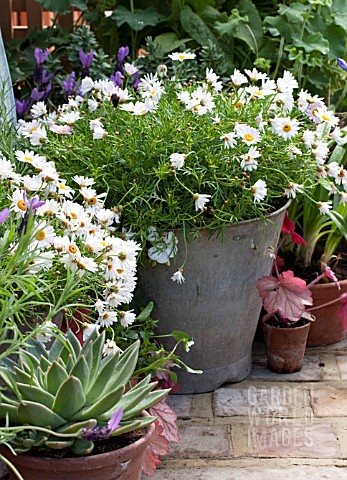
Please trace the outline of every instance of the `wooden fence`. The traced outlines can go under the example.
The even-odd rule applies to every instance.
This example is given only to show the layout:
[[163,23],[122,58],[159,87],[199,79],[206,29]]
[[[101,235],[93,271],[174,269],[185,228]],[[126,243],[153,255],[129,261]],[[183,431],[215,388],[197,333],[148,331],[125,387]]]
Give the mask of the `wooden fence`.
[[[0,0],[0,23],[2,34],[5,41],[14,38],[22,38],[36,27],[40,29],[52,25],[54,18],[54,13],[46,11],[41,7],[37,1],[33,0]],[[78,17],[78,12],[71,10],[68,14],[59,16],[59,24],[70,29],[71,29],[77,15]]]

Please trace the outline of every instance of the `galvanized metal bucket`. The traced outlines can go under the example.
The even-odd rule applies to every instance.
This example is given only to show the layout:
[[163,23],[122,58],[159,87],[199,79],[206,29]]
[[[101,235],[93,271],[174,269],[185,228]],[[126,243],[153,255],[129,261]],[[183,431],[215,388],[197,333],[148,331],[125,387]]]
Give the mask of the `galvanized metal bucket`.
[[[202,231],[200,237],[187,245],[188,251],[187,261],[184,267],[185,284],[174,283],[170,278],[184,260],[184,240],[181,232],[175,232],[179,240],[180,249],[175,264],[168,267],[164,265],[157,265],[139,273],[139,285],[155,304],[153,316],[159,319],[159,332],[168,333],[174,330],[182,330],[190,334],[195,342],[189,353],[178,351],[182,360],[193,368],[203,370],[203,375],[191,374],[180,370],[177,374],[181,388],[180,393],[200,393],[213,391],[225,382],[238,382],[244,379],[250,374],[252,366],[252,345],[261,309],[261,301],[257,288],[257,279],[270,273],[273,262],[273,253],[277,244],[287,205],[265,219],[255,219],[228,226],[223,239],[217,236],[210,237],[209,231]],[[171,341],[164,339],[166,347],[172,345]]]

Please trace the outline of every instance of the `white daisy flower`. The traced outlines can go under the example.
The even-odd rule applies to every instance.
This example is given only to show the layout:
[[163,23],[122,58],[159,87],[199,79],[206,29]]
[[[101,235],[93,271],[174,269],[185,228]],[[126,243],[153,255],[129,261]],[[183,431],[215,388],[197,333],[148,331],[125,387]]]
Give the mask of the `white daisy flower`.
[[175,52],[173,53],[168,55],[168,56],[171,60],[176,61],[183,62],[183,61],[196,58],[196,54],[192,52]]
[[298,83],[292,73],[288,71],[284,71],[283,76],[282,78],[278,78],[277,81],[277,86],[279,91],[283,93],[287,92],[291,92],[295,89],[298,88]]
[[201,210],[203,211],[206,203],[207,203],[210,201],[211,195],[207,194],[203,194],[195,193],[193,196],[194,202],[195,200],[195,209],[196,211]]
[[127,76],[130,77],[135,74],[138,70],[138,68],[132,64],[128,63],[124,63],[124,70]]
[[38,341],[45,344],[51,340],[52,335],[57,328],[55,324],[50,320],[45,320],[36,336],[35,336]]
[[267,194],[267,187],[266,182],[260,179],[251,187],[252,194],[254,195],[254,202],[258,202],[263,201]]
[[261,137],[260,132],[256,129],[246,124],[238,124],[235,126],[235,130],[237,137],[241,138],[245,143],[250,145],[253,144],[257,143],[261,141]]
[[120,352],[121,354],[122,351],[117,345],[115,341],[110,339],[107,339],[104,345],[102,353],[103,356],[106,357],[110,355],[112,355],[118,352]]
[[224,134],[221,136],[220,137],[221,140],[224,140],[224,148],[232,148],[237,144],[236,137],[236,133],[234,132],[231,132]]
[[184,269],[180,268],[171,276],[171,280],[178,283],[179,284],[181,284],[185,282],[185,279],[183,275],[183,270]]
[[286,140],[290,139],[297,135],[299,130],[299,123],[296,119],[292,119],[289,117],[275,117],[273,120],[271,125],[274,132]]
[[328,202],[319,202],[318,201],[317,206],[321,214],[323,215],[329,212],[330,209],[332,209],[332,202],[330,201],[326,201]]
[[132,310],[128,311],[126,311],[120,312],[119,317],[121,325],[126,328],[127,327],[132,324],[133,324],[136,319],[136,314],[132,312],[134,311]]
[[242,160],[240,164],[241,167],[246,171],[251,171],[257,169],[258,163],[256,159],[260,157],[261,156],[257,149],[255,147],[251,147],[248,152],[242,156]]
[[47,138],[47,133],[45,127],[37,127],[37,128],[33,130],[29,137],[30,141],[30,143],[34,146],[38,146],[45,142],[45,141]]
[[83,340],[86,341],[89,336],[96,330],[98,333],[101,326],[95,323],[93,324],[85,322],[82,324],[83,334]]
[[240,70],[235,69],[233,73],[230,77],[232,82],[235,87],[238,87],[245,83],[248,83],[248,80],[246,76],[239,71]]
[[184,162],[187,156],[186,154],[176,153],[172,153],[174,154],[171,154],[169,158],[170,158],[171,165],[175,168],[180,169],[184,166]]
[[93,185],[94,183],[95,185],[95,180],[91,178],[82,176],[78,176],[76,175],[71,179],[73,180],[78,184],[80,188],[84,187],[88,187]]
[[101,127],[97,126],[96,126],[93,131],[93,138],[94,140],[103,139],[107,137],[108,136],[108,132]]
[[301,192],[303,188],[302,185],[300,185],[296,183],[290,183],[286,189],[285,190],[284,195],[289,198],[296,198],[296,194],[297,192]]
[[55,231],[52,225],[47,225],[47,222],[45,220],[40,223],[35,223],[35,229],[34,238],[31,243],[31,247],[34,248],[44,249],[54,244],[54,239],[56,235]]
[[109,310],[104,310],[100,315],[97,321],[98,324],[102,327],[107,328],[109,327],[118,321],[118,316],[117,312]]
[[47,114],[47,110],[46,106],[44,102],[38,102],[32,106],[30,110],[30,112],[33,118],[35,118],[35,119],[43,116]]
[[247,75],[250,79],[252,81],[263,80],[267,79],[267,74],[265,73],[260,72],[255,68],[254,68],[251,70],[245,69],[246,76]]

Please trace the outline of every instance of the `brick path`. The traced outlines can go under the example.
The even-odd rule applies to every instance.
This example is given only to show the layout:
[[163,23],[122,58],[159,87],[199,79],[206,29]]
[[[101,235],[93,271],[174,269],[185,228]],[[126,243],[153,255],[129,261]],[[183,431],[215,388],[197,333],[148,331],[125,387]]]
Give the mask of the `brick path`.
[[[171,396],[169,400],[179,417],[181,442],[173,447],[169,456],[163,460],[152,480],[334,480],[347,479],[347,340],[340,343],[325,347],[309,348],[306,353],[304,366],[301,372],[288,375],[271,373],[266,367],[266,359],[262,344],[255,344],[253,370],[249,378],[237,384],[227,384],[212,393],[204,394]],[[7,478],[0,474],[0,480]]]
[[237,384],[227,384],[212,393],[195,395],[180,395],[170,397],[170,401],[179,418],[181,442],[173,447],[169,456],[163,460],[153,479],[158,480],[276,480],[332,480],[347,479],[347,340],[340,343],[325,347],[309,348],[306,353],[304,366],[301,372],[287,375],[271,373],[266,367],[266,359],[262,344],[255,344],[253,370],[249,378]]

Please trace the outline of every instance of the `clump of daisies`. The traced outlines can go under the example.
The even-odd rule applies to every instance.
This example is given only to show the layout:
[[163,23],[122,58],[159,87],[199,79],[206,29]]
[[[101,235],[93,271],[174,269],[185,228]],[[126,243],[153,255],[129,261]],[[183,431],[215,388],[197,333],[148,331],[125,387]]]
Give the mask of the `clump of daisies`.
[[[118,322],[124,327],[132,325],[136,318],[135,312],[123,308],[132,301],[136,282],[136,263],[140,245],[132,239],[115,234],[120,217],[110,209],[105,208],[104,202],[106,194],[96,192],[93,178],[77,175],[73,176],[73,187],[69,186],[66,180],[61,177],[54,163],[33,150],[15,150],[16,164],[5,158],[0,158],[0,179],[8,194],[2,203],[7,204],[13,220],[17,225],[18,237],[25,233],[30,217],[32,222],[30,240],[26,249],[29,256],[34,253],[27,267],[26,275],[32,275],[49,282],[51,278],[56,282],[55,289],[62,290],[66,287],[68,278],[72,276],[74,293],[70,299],[70,303],[80,304],[93,310],[95,322],[82,322],[81,326],[87,336],[92,329],[107,328]],[[10,252],[15,256],[18,246],[14,241],[10,247]],[[24,124],[18,128],[24,136],[28,132]],[[54,303],[54,291],[49,301]],[[4,222],[2,229],[7,228]]]
[[[118,231],[131,232],[142,247],[141,260],[168,264],[172,281],[184,283],[184,265],[174,265],[179,245],[174,230],[183,227],[186,236],[204,228],[219,232],[229,224],[257,217],[263,217],[287,202],[303,195],[310,199],[320,215],[330,208],[312,196],[315,185],[327,179],[335,185],[342,201],[346,203],[345,185],[336,169],[327,162],[332,144],[343,142],[343,135],[338,125],[338,119],[320,98],[302,90],[298,92],[298,83],[290,72],[284,72],[283,77],[273,80],[255,68],[242,72],[236,69],[225,84],[211,69],[206,69],[205,77],[181,82],[178,75],[168,79],[166,66],[159,66],[157,71],[138,78],[136,89],[128,88],[128,76],[99,80],[86,77],[81,81],[79,92],[50,114],[39,101],[33,108],[30,121],[20,121],[19,132],[22,136],[23,151],[35,149],[35,155],[57,158],[60,170],[67,179],[82,174],[94,179],[93,187],[86,185],[81,195],[88,200],[89,188],[95,192],[94,199],[106,189],[110,192],[104,206],[117,217]],[[178,73],[183,64],[194,60],[195,54],[188,52],[175,52],[170,57]],[[102,302],[97,305],[101,318],[107,311]],[[105,296],[112,299],[112,292],[106,285]],[[109,322],[111,317],[106,317],[99,322]]]

